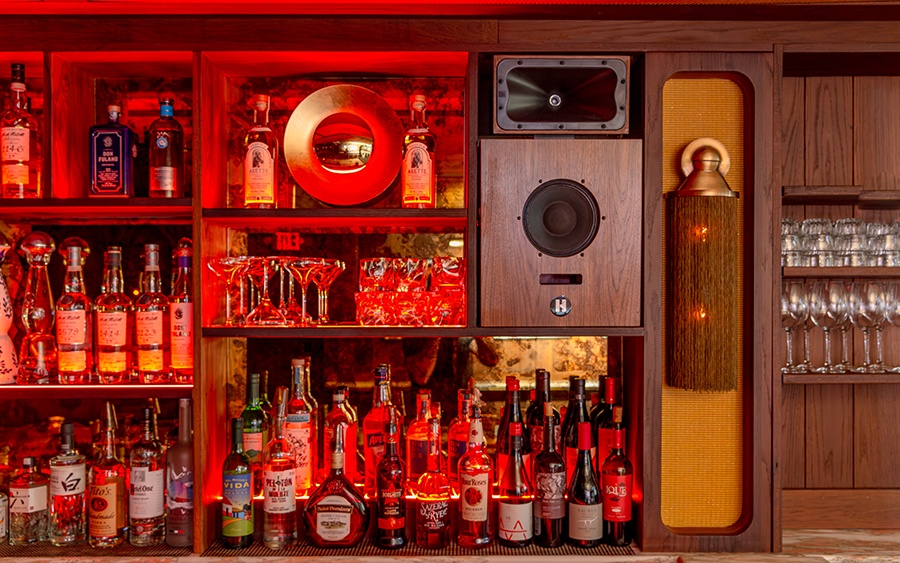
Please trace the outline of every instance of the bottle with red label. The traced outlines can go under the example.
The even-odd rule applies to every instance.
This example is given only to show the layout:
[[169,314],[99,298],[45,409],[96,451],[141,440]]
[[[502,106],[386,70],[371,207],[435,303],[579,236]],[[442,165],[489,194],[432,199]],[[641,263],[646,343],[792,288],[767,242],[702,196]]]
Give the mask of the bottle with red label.
[[[534,513],[534,541],[538,546],[554,548],[562,545],[564,538],[564,522],[566,511],[565,497],[567,485],[565,478],[565,466],[562,456],[558,453],[554,440],[545,440],[543,444],[543,450],[535,456],[533,481],[535,490]],[[555,410],[550,402],[544,402],[544,419],[545,435],[552,435],[558,425]]]
[[291,445],[284,437],[284,425],[288,400],[288,389],[280,386],[276,395],[277,405],[274,425],[274,436],[266,446],[264,453],[264,526],[263,535],[264,545],[271,549],[280,549],[291,545],[298,539],[295,491],[295,458]]
[[603,493],[603,511],[604,541],[610,545],[622,546],[630,544],[629,531],[629,526],[632,516],[632,496],[633,468],[624,451],[625,445],[625,431],[622,421],[622,407],[613,407],[612,452],[602,464],[601,481]]
[[385,443],[385,449],[377,467],[376,490],[377,523],[376,530],[376,544],[380,547],[388,549],[395,549],[407,545],[406,528],[406,498],[404,494],[405,480],[404,464],[400,457],[398,448],[399,436],[399,428],[395,421],[400,418],[392,418],[383,431]]
[[[545,412],[544,405],[550,403],[550,373],[543,369],[535,369],[535,397],[526,412],[526,425],[528,429],[528,440],[532,458],[532,469],[536,455],[543,451],[545,424],[544,420]],[[554,450],[559,453],[561,435],[560,414],[551,404],[554,420]],[[530,476],[534,477],[533,469]]]
[[381,363],[375,370],[374,375],[375,383],[373,389],[373,406],[369,413],[364,417],[362,425],[364,437],[364,457],[365,461],[364,492],[370,498],[374,498],[376,491],[377,469],[385,450],[385,438],[384,431],[385,427],[390,420],[400,420],[399,410],[391,403],[390,376],[390,365]]
[[592,432],[590,422],[584,421],[577,424],[578,446],[571,479],[568,488],[568,504],[567,525],[569,544],[585,548],[595,547],[601,543],[603,538],[602,499],[601,491],[595,475],[590,452],[592,445]]
[[473,406],[468,435],[468,448],[459,461],[459,480],[460,486],[458,543],[463,548],[481,548],[491,544],[493,537],[492,499],[494,490],[494,468],[492,460],[486,451],[481,414],[481,409],[477,406]]
[[310,357],[292,358],[292,367],[293,377],[290,401],[287,406],[285,426],[285,437],[291,444],[295,457],[295,486],[299,496],[308,495],[315,484],[318,455],[318,431],[319,425],[318,404],[309,393]]
[[[511,452],[511,445],[509,429],[514,422],[523,426],[523,432],[527,435],[520,402],[520,383],[517,377],[509,375],[506,379],[506,402],[497,435],[497,481],[500,482],[508,465],[508,458]],[[530,468],[531,464],[530,454],[530,445],[523,442],[522,449],[522,454],[526,467]]]
[[616,377],[608,376],[601,380],[604,391],[597,409],[592,414],[591,420],[597,439],[597,451],[595,462],[598,474],[604,461],[611,451],[613,438],[613,413],[614,407],[618,402],[618,386]]
[[[590,417],[585,401],[585,379],[579,376],[571,376],[570,380],[569,399],[562,426],[562,438],[564,459],[566,466],[566,482],[570,484],[577,462],[579,443],[579,428],[581,423],[585,422],[590,425]],[[588,455],[594,460],[594,446],[593,441]]]
[[122,267],[122,251],[120,247],[110,245],[105,254],[105,263],[107,267],[103,281],[106,291],[96,298],[95,305],[97,332],[97,368],[100,384],[120,384],[128,382],[131,374],[132,360],[132,348],[133,319],[131,299],[125,294]]
[[91,300],[85,293],[84,281],[82,271],[84,261],[90,253],[90,249],[85,241],[78,237],[69,237],[62,242],[59,249],[66,265],[64,292],[56,303],[56,329],[58,352],[58,372],[60,384],[89,384],[93,368],[93,305]]
[[451,423],[448,430],[448,475],[451,481],[451,485],[455,493],[459,493],[459,460],[467,450],[469,441],[470,415],[472,407],[472,396],[467,390],[458,390],[458,415]]
[[498,543],[506,547],[525,547],[531,544],[533,536],[533,490],[522,453],[524,440],[522,424],[518,422],[510,422],[509,429],[510,452],[508,456],[507,465],[499,484],[498,513]]
[[419,479],[427,470],[429,451],[430,434],[431,430],[429,421],[432,416],[430,390],[421,389],[416,396],[416,413],[415,418],[407,430],[406,443],[407,489],[414,494]]
[[137,369],[141,383],[166,383],[170,380],[169,303],[168,298],[163,294],[160,275],[159,246],[155,244],[146,244],[144,253],[145,265],[144,272],[141,278],[141,292],[135,300],[135,316],[137,359]]
[[450,543],[451,526],[450,503],[450,482],[445,472],[441,471],[440,432],[440,426],[436,434],[429,424],[427,446],[428,444],[427,469],[420,477],[415,487],[417,501],[416,514],[416,543],[418,547],[430,549],[442,549],[448,547]]
[[[357,482],[356,474],[357,458],[357,439],[358,427],[356,419],[346,403],[346,395],[345,388],[339,386],[332,394],[332,405],[324,420],[324,444],[333,444],[338,427],[343,432],[341,450],[345,458],[341,471],[342,475],[353,484]],[[320,481],[324,481],[331,470],[329,456],[323,456]]]
[[192,247],[184,245],[177,248],[175,252],[176,267],[169,305],[170,319],[171,372],[176,383],[193,383],[194,358],[193,351],[193,307],[192,274]]

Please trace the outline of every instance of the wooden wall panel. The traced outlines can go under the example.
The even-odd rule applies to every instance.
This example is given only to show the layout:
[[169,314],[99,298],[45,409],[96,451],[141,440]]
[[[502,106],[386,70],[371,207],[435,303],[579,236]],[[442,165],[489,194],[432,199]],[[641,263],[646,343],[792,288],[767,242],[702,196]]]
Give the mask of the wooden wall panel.
[[900,521],[900,490],[866,489],[846,490],[822,490],[785,490],[783,494],[783,525],[785,529],[833,528],[846,528],[895,529]]
[[900,385],[857,385],[855,389],[854,434],[854,488],[900,488],[900,450],[897,446],[897,431],[900,427]]
[[806,125],[805,129],[806,145],[806,157],[805,161],[806,179],[805,185],[815,186],[826,185],[851,185],[853,180],[853,160],[852,156],[853,122],[852,102],[853,98],[853,83],[851,77],[811,77],[806,79]]
[[805,185],[805,154],[806,150],[805,115],[806,100],[805,85],[805,78],[784,78],[781,84],[782,94],[780,102],[781,106],[781,163],[782,185]]
[[805,385],[784,385],[782,389],[782,443],[780,452],[783,488],[804,488],[806,484],[806,428]]
[[806,488],[849,488],[853,486],[853,416],[852,385],[808,385],[806,391]]

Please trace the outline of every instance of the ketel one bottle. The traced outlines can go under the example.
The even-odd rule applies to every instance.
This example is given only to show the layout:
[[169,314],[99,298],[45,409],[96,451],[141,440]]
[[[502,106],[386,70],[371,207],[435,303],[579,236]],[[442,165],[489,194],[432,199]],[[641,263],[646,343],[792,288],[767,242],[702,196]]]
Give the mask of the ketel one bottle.
[[56,303],[56,326],[58,353],[58,364],[59,384],[89,384],[93,366],[92,342],[93,338],[93,307],[91,299],[86,296],[82,271],[84,260],[90,253],[90,249],[85,241],[78,237],[69,237],[62,242],[59,249],[66,265],[64,292]]
[[85,456],[81,455],[75,447],[74,434],[74,423],[65,421],[61,429],[61,445],[59,453],[50,460],[50,518],[49,533],[51,544],[58,546],[70,545],[84,540],[86,525],[86,471]]
[[93,197],[133,197],[133,161],[136,156],[137,148],[133,131],[126,125],[119,123],[121,107],[117,105],[107,105],[108,122],[90,127],[90,153],[91,183],[89,195]]
[[156,438],[155,418],[153,409],[146,406],[143,410],[142,433],[141,439],[133,447],[130,454],[129,513],[129,544],[136,546],[149,546],[162,544],[165,538],[165,515],[164,511],[166,458],[164,448]]
[[308,495],[314,486],[316,477],[318,436],[317,431],[319,427],[318,406],[315,400],[309,393],[309,373],[310,357],[292,359],[293,378],[290,401],[287,406],[284,430],[286,439],[290,442],[295,456],[295,487],[299,495]]

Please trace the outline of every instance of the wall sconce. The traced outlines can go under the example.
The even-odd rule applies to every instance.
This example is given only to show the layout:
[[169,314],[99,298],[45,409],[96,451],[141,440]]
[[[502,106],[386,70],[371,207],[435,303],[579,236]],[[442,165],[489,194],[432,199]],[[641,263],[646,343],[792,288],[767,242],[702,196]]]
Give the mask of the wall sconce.
[[676,191],[667,194],[667,329],[667,384],[672,387],[695,391],[720,392],[736,390],[738,385],[739,363],[738,349],[740,330],[738,325],[740,252],[739,243],[740,206],[737,193],[731,190],[724,177],[730,168],[730,159],[723,143],[710,138],[700,138],[689,144],[682,154],[681,166],[686,178]]

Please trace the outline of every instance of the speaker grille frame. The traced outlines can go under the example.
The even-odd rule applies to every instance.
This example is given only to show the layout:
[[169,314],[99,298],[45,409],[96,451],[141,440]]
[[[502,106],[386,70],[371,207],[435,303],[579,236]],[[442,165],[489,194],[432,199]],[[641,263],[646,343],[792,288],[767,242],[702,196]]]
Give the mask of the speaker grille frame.
[[[581,184],[573,180],[564,178],[556,178],[542,183],[529,194],[523,206],[522,215],[522,225],[526,236],[531,245],[544,254],[555,257],[569,257],[580,253],[588,247],[594,240],[599,230],[601,216],[598,203],[591,191]],[[563,190],[576,196],[584,206],[576,207],[576,213],[581,210],[587,214],[575,218],[585,220],[590,222],[588,229],[576,242],[564,248],[555,248],[547,245],[534,234],[538,228],[547,231],[542,220],[531,229],[529,209],[553,190]]]

